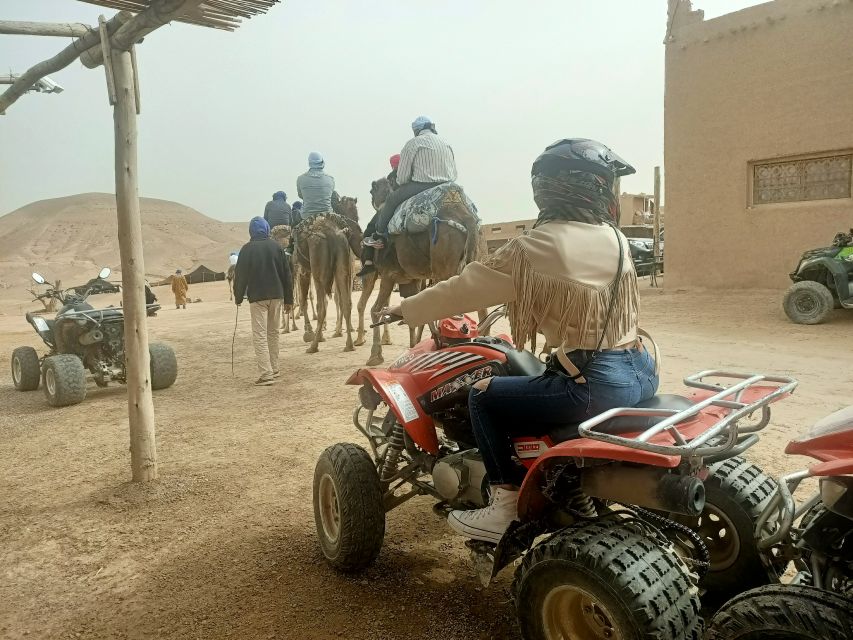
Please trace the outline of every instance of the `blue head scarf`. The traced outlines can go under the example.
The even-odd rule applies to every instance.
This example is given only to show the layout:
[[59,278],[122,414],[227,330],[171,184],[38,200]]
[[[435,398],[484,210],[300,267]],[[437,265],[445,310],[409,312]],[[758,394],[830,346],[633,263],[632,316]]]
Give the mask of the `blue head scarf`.
[[292,209],[298,211],[302,209],[303,205],[302,201],[297,200],[298,201],[293,202]]
[[308,163],[310,169],[318,169],[322,170],[324,168],[325,164],[323,156],[318,152],[311,152],[308,157]]
[[250,223],[249,228],[250,238],[254,240],[269,238],[270,232],[270,227],[267,221],[262,217],[253,217]]
[[423,130],[425,129],[434,127],[434,124],[430,118],[425,116],[418,116],[412,123],[412,129],[414,134],[417,135]]
[[273,196],[274,201],[275,200],[286,200],[287,198],[286,193],[282,191],[277,191]]

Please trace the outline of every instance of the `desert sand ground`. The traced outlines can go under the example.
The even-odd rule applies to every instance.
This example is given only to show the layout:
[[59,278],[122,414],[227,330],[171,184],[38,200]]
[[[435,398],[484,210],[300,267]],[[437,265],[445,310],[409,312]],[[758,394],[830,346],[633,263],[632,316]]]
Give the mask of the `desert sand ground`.
[[[389,515],[385,546],[376,565],[361,576],[340,576],[325,565],[315,542],[311,500],[312,468],[321,449],[337,441],[361,441],[350,422],[357,391],[342,384],[350,372],[367,360],[367,347],[345,355],[340,338],[327,341],[318,355],[306,355],[300,332],[282,337],[283,379],[273,388],[256,388],[247,309],[243,308],[237,334],[234,378],[231,374],[231,340],[235,313],[224,282],[191,288],[204,301],[179,312],[170,307],[166,289],[158,288],[165,309],[149,323],[152,336],[177,348],[181,372],[174,387],[155,394],[161,481],[144,486],[130,485],[125,393],[121,385],[99,390],[92,384],[84,404],[61,409],[48,408],[41,391],[23,394],[12,389],[8,357],[14,345],[37,344],[37,337],[17,312],[0,317],[0,638],[194,638],[505,639],[517,637],[507,592],[511,569],[489,590],[481,589],[469,565],[463,542],[431,511],[429,498],[414,499]],[[644,325],[664,348],[663,391],[678,391],[683,375],[708,367],[789,373],[802,380],[797,395],[775,407],[773,421],[749,456],[774,474],[805,466],[806,460],[783,456],[784,444],[818,418],[851,402],[853,373],[844,363],[849,353],[853,314],[837,312],[826,326],[792,326],[781,313],[779,292],[685,293],[644,290]],[[404,329],[393,328],[396,345],[386,349],[386,362],[403,348]]]

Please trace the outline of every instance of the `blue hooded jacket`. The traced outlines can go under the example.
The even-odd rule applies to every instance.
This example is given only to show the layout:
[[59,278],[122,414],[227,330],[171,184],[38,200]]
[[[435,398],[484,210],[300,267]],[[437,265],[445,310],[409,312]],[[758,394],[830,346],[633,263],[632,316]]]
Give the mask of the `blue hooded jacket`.
[[256,217],[251,220],[249,228],[251,240],[242,247],[239,253],[239,259],[235,267],[234,290],[234,299],[239,306],[246,297],[250,303],[266,300],[282,300],[287,304],[293,304],[292,275],[283,250],[279,243],[269,237],[270,227],[262,217]]
[[249,230],[250,237],[252,240],[267,239],[270,235],[270,224],[262,217],[255,217],[250,221]]

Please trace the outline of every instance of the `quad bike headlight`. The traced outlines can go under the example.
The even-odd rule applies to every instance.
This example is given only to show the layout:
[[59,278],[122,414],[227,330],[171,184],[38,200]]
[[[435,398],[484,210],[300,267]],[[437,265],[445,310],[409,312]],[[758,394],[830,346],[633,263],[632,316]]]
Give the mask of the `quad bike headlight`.
[[820,490],[821,500],[829,510],[839,515],[853,519],[853,485],[853,477],[838,477],[821,478],[820,483]]

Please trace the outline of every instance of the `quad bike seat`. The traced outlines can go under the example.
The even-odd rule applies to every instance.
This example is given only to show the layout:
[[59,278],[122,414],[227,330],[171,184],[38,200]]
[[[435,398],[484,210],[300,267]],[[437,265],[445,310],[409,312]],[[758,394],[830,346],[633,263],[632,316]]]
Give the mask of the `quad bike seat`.
[[518,351],[515,349],[510,349],[505,352],[507,360],[508,375],[513,376],[538,376],[543,374],[545,370],[545,365],[536,355],[529,351]]
[[[661,422],[666,416],[621,416],[612,419],[598,426],[597,430],[617,435],[641,432]],[[690,400],[682,396],[671,394],[657,395],[646,401],[641,402],[636,405],[637,408],[673,410],[680,411],[690,408],[694,403]],[[552,430],[547,434],[554,444],[578,438],[578,426],[582,423],[578,422],[559,426]]]

